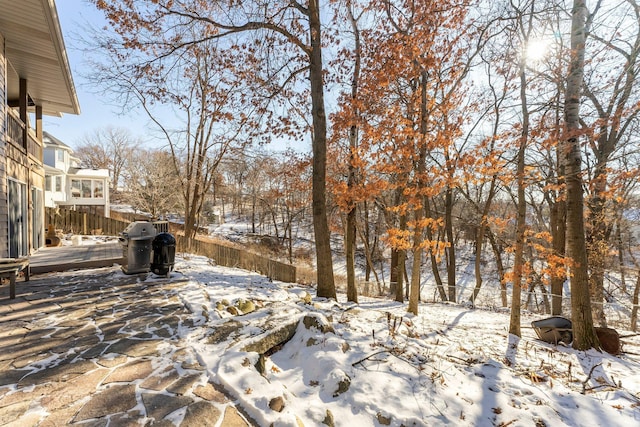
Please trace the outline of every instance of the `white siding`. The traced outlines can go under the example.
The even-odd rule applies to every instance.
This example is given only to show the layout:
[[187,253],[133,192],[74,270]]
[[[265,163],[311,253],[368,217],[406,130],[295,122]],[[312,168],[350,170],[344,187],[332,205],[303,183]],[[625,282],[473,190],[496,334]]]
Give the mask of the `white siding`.
[[7,165],[6,146],[6,129],[7,125],[6,121],[7,109],[6,69],[7,67],[5,53],[5,42],[0,28],[0,257],[8,257],[8,201],[7,178],[6,169]]

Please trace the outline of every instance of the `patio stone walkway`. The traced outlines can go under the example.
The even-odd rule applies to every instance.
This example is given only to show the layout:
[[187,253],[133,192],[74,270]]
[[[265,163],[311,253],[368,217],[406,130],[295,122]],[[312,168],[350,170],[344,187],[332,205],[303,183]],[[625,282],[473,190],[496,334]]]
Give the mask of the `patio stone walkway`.
[[194,353],[183,339],[184,333],[195,328],[192,315],[179,298],[179,290],[185,283],[182,278],[144,280],[146,275],[125,276],[117,266],[98,269],[33,276],[30,282],[18,282],[18,297],[14,300],[8,299],[8,285],[0,286],[0,426],[45,426],[78,425],[95,427],[106,426],[203,426],[220,425],[232,427],[252,425],[218,387],[214,384]]

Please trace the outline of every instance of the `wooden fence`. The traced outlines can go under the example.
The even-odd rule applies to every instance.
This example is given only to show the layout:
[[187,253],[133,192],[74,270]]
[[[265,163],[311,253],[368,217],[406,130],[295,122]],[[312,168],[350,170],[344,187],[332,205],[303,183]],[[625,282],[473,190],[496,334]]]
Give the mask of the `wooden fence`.
[[[296,267],[292,265],[273,260],[266,257],[237,248],[217,243],[207,242],[197,239],[189,239],[174,232],[176,240],[176,251],[205,256],[214,260],[219,265],[230,267],[236,267],[262,274],[274,280],[292,283],[296,283]],[[112,236],[118,236],[127,226],[129,222],[104,217],[94,214],[58,208],[45,208],[45,226],[53,225],[56,230],[60,230],[64,233],[83,234],[100,234]],[[174,231],[174,227],[170,227],[170,231]]]
[[47,230],[50,224],[57,230],[61,230],[64,234],[68,233],[88,235],[105,235],[116,236],[126,228],[129,222],[108,218],[92,213],[82,212],[61,208],[45,208],[45,226]]
[[176,235],[176,250],[179,251],[205,256],[214,260],[219,265],[230,267],[235,267],[257,272],[274,280],[292,283],[296,283],[296,267],[292,265],[273,260],[266,257],[229,246],[211,242],[207,242],[196,239],[188,239],[184,236]]

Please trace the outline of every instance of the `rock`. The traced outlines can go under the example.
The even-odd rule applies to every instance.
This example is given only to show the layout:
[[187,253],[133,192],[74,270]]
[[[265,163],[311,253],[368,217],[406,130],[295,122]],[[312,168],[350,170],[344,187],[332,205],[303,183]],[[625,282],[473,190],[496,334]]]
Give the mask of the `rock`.
[[19,380],[18,385],[20,387],[27,387],[31,385],[39,384],[49,382],[65,382],[82,375],[98,367],[94,362],[82,360],[74,363],[70,363],[66,360],[56,366],[47,368],[39,371],[33,374],[28,375]]
[[325,391],[331,394],[334,398],[344,393],[349,390],[351,380],[349,376],[343,371],[339,369],[335,369],[329,373],[327,379],[323,383],[323,388],[325,388]]
[[349,390],[350,384],[350,377],[346,376],[338,383],[338,389],[334,392],[333,397],[336,397],[345,392]]
[[256,370],[262,375],[264,376],[266,371],[266,367],[265,365],[266,359],[264,355],[263,354],[259,354],[258,360],[255,365]]
[[256,308],[253,302],[249,300],[239,300],[236,305],[237,308],[244,314],[250,313],[254,311],[255,311]]
[[264,354],[274,347],[287,342],[293,337],[297,328],[297,321],[291,323],[285,324],[276,329],[268,331],[264,336],[245,346],[241,351],[250,352],[256,352],[260,354]]
[[305,292],[305,294],[302,298],[302,300],[305,304],[310,305],[312,302],[312,296],[307,292]]
[[330,410],[327,409],[325,418],[322,423],[330,427],[334,427],[335,426],[334,419],[333,415]]
[[208,335],[207,342],[209,344],[218,344],[230,338],[238,331],[243,327],[243,324],[235,320],[229,320],[221,325],[217,326],[209,336]]
[[329,333],[327,332],[335,333],[333,326],[329,322],[326,317],[321,314],[306,314],[303,319],[303,324],[305,325],[306,329],[310,329],[312,327],[316,328],[319,331],[323,333]]
[[376,416],[377,420],[378,420],[379,424],[384,425],[390,425],[391,423],[391,417],[385,417],[382,413],[378,412]]
[[235,316],[239,315],[240,314],[238,309],[237,308],[233,306],[228,306],[226,310],[231,314]]
[[620,338],[618,333],[615,329],[604,327],[596,327],[595,330],[602,349],[608,353],[614,355],[620,354],[621,350]]
[[285,406],[284,398],[281,395],[270,400],[269,405],[269,407],[273,410],[277,412],[282,412]]

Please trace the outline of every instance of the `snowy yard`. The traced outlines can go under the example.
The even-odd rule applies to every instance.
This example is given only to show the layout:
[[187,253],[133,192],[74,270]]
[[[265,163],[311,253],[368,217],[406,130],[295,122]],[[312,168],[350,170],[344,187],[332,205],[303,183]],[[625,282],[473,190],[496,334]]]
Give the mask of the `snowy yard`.
[[[624,338],[623,354],[618,357],[594,351],[583,352],[538,341],[529,323],[545,316],[523,313],[523,337],[519,340],[507,334],[508,312],[473,309],[451,304],[421,304],[419,316],[406,315],[406,305],[383,299],[362,299],[359,305],[350,304],[342,294],[337,302],[311,298],[315,291],[295,284],[276,283],[254,273],[212,265],[205,257],[190,256],[177,259],[175,275],[185,275],[190,281],[181,296],[195,314],[197,329],[184,329],[184,338],[189,341],[214,380],[223,385],[253,419],[261,425],[296,426],[299,419],[306,426],[323,424],[370,426],[384,425],[405,426],[459,425],[464,426],[635,426],[640,424],[640,341],[637,336]],[[296,328],[293,337],[283,345],[274,346],[263,359],[253,350],[267,334],[291,324]],[[623,337],[631,332],[618,330]]]

